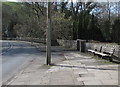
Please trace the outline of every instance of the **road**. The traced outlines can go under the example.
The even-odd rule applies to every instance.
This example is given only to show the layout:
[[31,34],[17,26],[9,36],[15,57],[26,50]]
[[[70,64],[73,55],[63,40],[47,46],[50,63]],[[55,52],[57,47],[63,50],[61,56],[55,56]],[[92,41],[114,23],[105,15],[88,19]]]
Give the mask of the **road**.
[[35,58],[35,56],[39,54],[39,53],[35,47],[30,45],[29,43],[21,41],[2,41],[2,51],[3,51],[0,55],[2,55],[2,80],[3,82],[7,80],[12,77],[12,76],[23,68],[22,66],[29,60],[30,60],[34,58]]
[[[34,46],[32,46],[29,42],[21,41],[2,41],[2,48],[1,48],[3,52],[0,54],[2,57],[2,80],[3,84],[5,82],[13,76],[22,70],[24,70],[22,69],[28,65],[26,64],[29,64],[31,60],[35,60],[33,59],[38,58],[39,60],[39,64],[42,65],[46,63],[46,58],[45,45],[41,44],[39,48],[39,50]],[[64,60],[65,59],[63,53],[64,53],[64,49],[60,47],[61,48],[57,47],[52,47],[52,55],[51,55],[52,57],[51,62],[54,63],[60,62]]]

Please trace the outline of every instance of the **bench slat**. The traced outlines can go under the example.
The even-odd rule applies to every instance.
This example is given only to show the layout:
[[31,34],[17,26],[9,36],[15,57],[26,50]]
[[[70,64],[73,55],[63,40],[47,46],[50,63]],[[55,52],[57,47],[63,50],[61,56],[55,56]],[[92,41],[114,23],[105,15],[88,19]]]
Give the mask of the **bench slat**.
[[88,49],[88,51],[93,53],[96,52],[96,51]]
[[96,52],[94,53],[102,56],[108,56],[110,55],[98,52]]

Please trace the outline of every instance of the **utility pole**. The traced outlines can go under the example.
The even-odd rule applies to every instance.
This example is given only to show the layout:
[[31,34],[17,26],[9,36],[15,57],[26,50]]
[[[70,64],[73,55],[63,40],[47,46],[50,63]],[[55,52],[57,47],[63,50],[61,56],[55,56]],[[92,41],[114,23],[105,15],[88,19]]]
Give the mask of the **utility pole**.
[[50,0],[48,0],[47,5],[47,30],[46,43],[47,46],[46,51],[46,56],[47,56],[46,60],[46,64],[49,65],[51,64],[51,3],[48,1]]
[[110,4],[109,0],[107,0],[108,4],[108,20],[111,21],[111,16],[110,18],[111,14],[110,8]]

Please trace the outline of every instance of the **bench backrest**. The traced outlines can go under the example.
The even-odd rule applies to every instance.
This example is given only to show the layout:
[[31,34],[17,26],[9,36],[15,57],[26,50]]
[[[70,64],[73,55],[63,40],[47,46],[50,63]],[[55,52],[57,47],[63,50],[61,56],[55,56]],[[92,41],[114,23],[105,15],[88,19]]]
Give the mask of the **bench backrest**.
[[105,50],[104,48],[103,53],[109,54],[113,54],[115,50],[115,48],[105,47]]
[[[94,50],[96,49],[96,51],[104,53],[105,52],[113,55],[120,58],[120,45],[112,44],[108,44],[104,43],[100,44],[102,43],[90,43],[89,45],[89,49]],[[101,46],[102,46],[102,47],[101,48]]]
[[120,58],[120,46],[119,45],[115,47],[115,51],[114,51],[113,55],[119,58]]
[[101,52],[102,48],[102,46],[100,44],[98,47],[97,45],[95,51]]

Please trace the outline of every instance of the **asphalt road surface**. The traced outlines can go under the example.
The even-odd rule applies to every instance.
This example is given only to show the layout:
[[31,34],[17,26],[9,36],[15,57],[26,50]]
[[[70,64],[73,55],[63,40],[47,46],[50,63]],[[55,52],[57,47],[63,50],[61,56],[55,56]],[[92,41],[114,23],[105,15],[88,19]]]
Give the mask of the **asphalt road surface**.
[[[33,59],[38,58],[39,60],[39,62],[41,65],[46,63],[46,58],[45,45],[41,44],[39,48],[39,51],[34,45],[33,47],[30,43],[23,41],[7,41],[5,40],[1,42],[0,40],[0,43],[2,43],[2,47],[0,49],[2,49],[2,52],[0,54],[2,57],[2,80],[3,84],[5,82],[20,71],[25,67],[27,66],[27,61],[28,63],[29,65],[29,62],[28,61],[35,60]],[[51,57],[52,55],[51,61],[52,63],[56,63],[64,60],[64,55],[63,57],[64,49],[62,48],[56,47],[52,47],[52,53]]]
[[35,55],[39,54],[39,53],[35,47],[30,45],[29,43],[21,41],[2,41],[2,53],[0,55],[2,55],[2,80],[3,82],[7,80],[17,72],[21,69],[25,62],[26,63],[29,59],[33,59],[35,56]]

